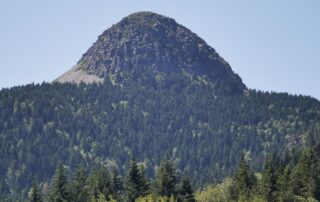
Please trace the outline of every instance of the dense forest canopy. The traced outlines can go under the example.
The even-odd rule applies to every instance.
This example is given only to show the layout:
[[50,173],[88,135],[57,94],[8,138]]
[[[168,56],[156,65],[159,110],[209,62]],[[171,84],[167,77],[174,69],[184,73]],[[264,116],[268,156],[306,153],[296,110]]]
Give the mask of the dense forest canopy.
[[104,84],[82,84],[78,85],[53,83],[34,84],[0,90],[0,157],[1,193],[25,193],[33,178],[40,182],[49,182],[59,160],[71,170],[81,164],[90,169],[101,165],[118,167],[121,174],[126,172],[131,156],[135,155],[137,162],[144,163],[146,175],[152,177],[163,156],[168,155],[179,171],[191,177],[192,184],[198,188],[207,183],[212,183],[234,173],[242,150],[254,171],[261,171],[267,155],[272,152],[282,156],[312,145],[319,140],[320,120],[320,103],[315,99],[303,96],[295,96],[284,93],[271,93],[252,90],[242,93],[235,92],[218,80],[213,82],[204,76],[193,76],[183,71],[169,74],[145,70],[137,79],[132,79],[130,75],[119,73],[107,79]]

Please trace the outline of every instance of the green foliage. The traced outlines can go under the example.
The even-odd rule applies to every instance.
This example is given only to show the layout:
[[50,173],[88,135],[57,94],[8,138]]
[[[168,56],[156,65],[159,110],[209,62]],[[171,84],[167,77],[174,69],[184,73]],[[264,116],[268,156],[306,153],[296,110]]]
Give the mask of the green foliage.
[[159,168],[157,172],[156,181],[156,188],[159,195],[162,196],[170,197],[172,195],[176,195],[176,184],[177,186],[176,172],[172,161],[169,160],[167,156],[161,163]]
[[185,177],[184,177],[180,183],[180,185],[177,192],[177,197],[178,201],[183,202],[195,202],[195,201],[194,197],[193,192],[189,178]]
[[50,202],[66,202],[70,201],[70,193],[68,190],[68,184],[67,177],[65,173],[65,170],[62,163],[60,162],[58,165],[51,183],[50,191],[48,194],[47,201]]
[[143,196],[146,192],[146,190],[144,190],[145,186],[142,175],[134,158],[131,161],[131,165],[130,165],[127,177],[126,186],[126,197],[127,201],[134,202],[138,197]]
[[32,185],[32,186],[28,195],[28,202],[42,202],[41,191],[39,189],[37,184],[35,183],[37,182],[33,182]]
[[232,196],[233,199],[241,201],[244,200],[249,200],[251,197],[253,191],[257,184],[257,180],[253,172],[249,167],[249,166],[244,158],[244,156],[242,156],[239,166],[234,178],[233,185],[231,188]]
[[33,176],[42,187],[53,174],[58,161],[62,161],[64,165],[73,170],[80,164],[93,168],[104,165],[108,167],[118,166],[120,175],[127,173],[130,157],[134,154],[139,162],[144,162],[146,175],[152,176],[153,170],[160,162],[163,155],[167,153],[180,171],[191,177],[197,188],[207,183],[218,182],[226,176],[231,176],[239,162],[238,153],[244,151],[250,161],[251,169],[261,172],[266,155],[273,152],[280,157],[295,150],[310,146],[320,140],[320,104],[317,100],[307,97],[275,93],[268,93],[249,90],[245,93],[236,93],[224,86],[222,81],[213,81],[201,75],[196,76],[181,72],[161,73],[161,79],[155,79],[159,72],[143,70],[134,76],[126,74],[116,74],[102,85],[68,84],[34,84],[0,90],[0,196],[14,194],[26,196],[31,186]]
[[88,175],[86,170],[83,166],[79,166],[76,170],[72,180],[74,181],[70,184],[70,189],[72,201],[82,202],[86,202],[90,200],[89,197],[90,192],[88,188],[88,184],[87,179],[88,181]]
[[[305,202],[310,201],[319,201],[319,184],[320,174],[319,170],[320,162],[320,155],[319,145],[310,149],[306,149],[297,155],[293,155],[280,160],[280,163],[277,162],[278,158],[274,156],[266,161],[265,164],[261,180],[256,181],[257,185],[253,186],[252,173],[243,158],[240,162],[240,164],[235,176],[233,179],[225,179],[222,183],[214,185],[210,185],[196,195],[196,200],[200,202],[221,201],[249,201],[255,202],[259,201],[264,202],[272,201],[287,202],[296,202],[301,201]],[[260,191],[259,191],[254,187],[260,187]]]
[[120,201],[121,199],[121,195],[123,191],[123,187],[122,178],[119,174],[116,168],[114,167],[112,168],[111,179],[111,194],[116,200]]
[[214,185],[207,185],[203,191],[197,193],[195,199],[196,197],[196,201],[201,202],[224,202],[230,200],[231,200],[230,191],[233,182],[231,178],[226,178],[222,183]]
[[318,195],[320,186],[320,170],[319,157],[316,156],[314,150],[308,150],[304,152],[303,153],[298,163],[293,170],[291,175],[290,188],[291,193],[295,196],[300,196],[305,198],[306,199],[315,197],[318,200],[320,200],[320,196]]
[[264,169],[262,174],[262,178],[260,183],[261,191],[262,194],[265,201],[268,202],[272,202],[276,200],[277,184],[277,178],[274,167],[273,166],[271,161],[269,160],[267,160],[265,164]]

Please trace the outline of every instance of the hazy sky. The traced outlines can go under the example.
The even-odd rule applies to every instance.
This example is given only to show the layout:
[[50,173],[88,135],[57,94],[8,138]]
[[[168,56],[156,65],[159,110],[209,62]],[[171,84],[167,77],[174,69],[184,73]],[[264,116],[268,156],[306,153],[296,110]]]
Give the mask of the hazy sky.
[[129,14],[139,11],[153,11],[173,18],[179,23],[187,27],[200,36],[222,56],[242,78],[244,83],[250,88],[268,91],[287,92],[294,94],[312,95],[320,100],[320,0],[240,0],[222,0],[135,0],[56,0],[52,1],[34,0],[2,0],[0,4],[0,88],[26,84],[33,82],[51,81],[72,67],[103,31]]

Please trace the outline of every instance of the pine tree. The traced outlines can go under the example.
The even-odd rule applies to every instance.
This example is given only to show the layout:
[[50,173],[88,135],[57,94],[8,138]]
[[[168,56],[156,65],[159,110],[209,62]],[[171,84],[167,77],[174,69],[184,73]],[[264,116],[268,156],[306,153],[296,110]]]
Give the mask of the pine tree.
[[160,163],[160,166],[157,173],[156,182],[157,190],[159,195],[161,196],[165,196],[169,197],[172,195],[176,195],[176,186],[177,182],[175,170],[172,162],[168,160],[168,157]]
[[272,202],[276,200],[277,183],[277,179],[276,175],[275,170],[270,160],[267,160],[265,164],[263,174],[262,172],[261,187],[261,192],[266,202]]
[[90,178],[91,194],[96,199],[98,199],[100,194],[103,194],[107,200],[108,200],[111,195],[112,191],[111,179],[109,171],[105,168],[101,168],[100,170],[94,172]]
[[28,195],[28,202],[42,202],[41,194],[37,185],[35,181],[34,183],[33,181],[32,186]]
[[126,195],[127,201],[133,202],[139,197],[143,195],[142,191],[143,185],[141,174],[137,164],[134,158],[132,158],[127,177],[126,182]]
[[317,188],[318,188],[320,183],[319,182],[320,175],[319,164],[317,161],[317,159],[313,150],[308,150],[303,153],[298,163],[295,167],[293,171],[291,176],[290,187],[292,195],[296,196],[300,196],[306,198],[315,198],[315,196],[318,201],[319,199],[317,193],[318,192]]
[[87,180],[88,176],[87,172],[83,166],[81,166],[75,171],[74,181],[72,185],[72,192],[73,200],[79,202],[85,202],[89,201],[89,190],[87,184]]
[[141,164],[139,168],[139,170],[141,175],[141,179],[142,183],[141,192],[143,196],[148,195],[150,191],[150,182],[145,172],[145,168],[143,164]]
[[65,174],[65,170],[62,163],[60,162],[58,165],[53,178],[52,181],[48,196],[48,201],[51,202],[66,202],[70,200],[70,194],[68,191],[68,182],[67,177]]
[[118,173],[116,168],[114,167],[112,168],[111,181],[111,194],[115,199],[120,200],[121,195],[123,188],[121,177]]
[[280,201],[290,201],[291,193],[290,195],[290,190],[288,184],[288,183],[290,180],[290,178],[292,170],[292,166],[288,166],[290,165],[286,166],[281,166],[283,167],[279,169],[279,175],[277,181],[278,190],[277,195],[277,200]]
[[253,172],[250,169],[248,165],[243,156],[242,155],[239,166],[234,179],[234,184],[232,187],[233,192],[232,194],[233,198],[237,200],[240,198],[245,199],[243,200],[248,200],[250,197],[253,189],[256,184],[256,179]]
[[178,201],[181,202],[195,202],[195,201],[194,197],[193,192],[189,178],[185,177],[182,178],[181,184],[178,190]]

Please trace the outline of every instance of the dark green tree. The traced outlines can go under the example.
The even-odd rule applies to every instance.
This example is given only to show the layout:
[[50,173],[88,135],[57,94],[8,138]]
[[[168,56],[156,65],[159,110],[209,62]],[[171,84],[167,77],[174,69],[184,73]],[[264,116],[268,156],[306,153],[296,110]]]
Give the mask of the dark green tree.
[[194,197],[193,192],[189,178],[185,177],[183,177],[180,184],[178,191],[178,202],[195,202],[195,201]]
[[70,194],[68,190],[68,181],[67,177],[65,173],[65,170],[62,163],[60,161],[58,164],[54,175],[52,181],[48,195],[48,199],[47,197],[48,202],[65,202],[70,201]]
[[139,167],[139,172],[140,170],[142,184],[141,191],[142,195],[147,195],[150,191],[150,181],[147,176],[145,170],[145,168],[143,164],[142,163]]
[[272,162],[268,159],[265,163],[264,169],[262,175],[261,183],[260,185],[261,189],[261,193],[263,196],[265,201],[270,202],[276,201],[277,183],[277,178],[274,167],[273,168]]
[[123,186],[121,177],[118,172],[115,166],[112,168],[111,179],[111,194],[116,200],[120,201],[122,192],[123,190]]
[[41,192],[40,191],[36,182],[34,181],[33,180],[32,186],[29,193],[28,198],[28,202],[42,202]]
[[290,201],[291,196],[290,191],[288,184],[289,183],[292,170],[292,166],[286,165],[288,166],[283,165],[283,166],[279,168],[279,175],[277,181],[277,190],[278,188],[277,195],[277,200],[285,202]]
[[176,172],[172,161],[168,160],[168,157],[165,158],[160,164],[160,166],[157,172],[156,181],[156,185],[157,191],[160,196],[165,196],[169,197],[172,195],[176,195],[176,185],[177,183]]
[[318,195],[317,196],[319,185],[320,185],[319,181],[320,175],[319,164],[314,151],[310,149],[304,152],[303,153],[298,163],[293,170],[293,171],[291,175],[290,187],[291,193],[293,196],[300,196],[306,198],[315,198],[318,200],[320,199]]
[[79,202],[85,202],[89,201],[89,190],[87,182],[88,175],[86,170],[83,166],[79,166],[76,171],[74,177],[73,182],[71,187],[72,195],[73,200]]
[[232,188],[232,196],[236,201],[240,198],[245,200],[249,199],[257,181],[255,176],[253,172],[249,167],[249,166],[244,158],[244,156],[242,155],[239,166],[236,172]]
[[99,170],[94,172],[91,176],[89,182],[90,180],[91,194],[96,199],[97,199],[103,194],[106,199],[110,199],[109,198],[111,195],[112,191],[111,178],[108,169],[103,167]]
[[129,168],[126,181],[126,200],[132,202],[134,202],[136,198],[137,198],[143,195],[143,182],[141,174],[136,161],[134,158],[132,158],[130,167]]

